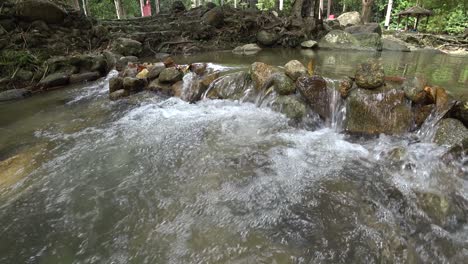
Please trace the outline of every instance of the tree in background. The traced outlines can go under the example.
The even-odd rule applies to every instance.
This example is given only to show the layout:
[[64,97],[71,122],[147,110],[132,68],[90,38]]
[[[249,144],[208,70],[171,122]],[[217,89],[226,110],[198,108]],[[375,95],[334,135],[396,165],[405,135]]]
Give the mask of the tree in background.
[[370,22],[371,14],[372,10],[372,6],[374,2],[374,0],[362,0],[362,7],[361,16],[364,23],[366,23]]

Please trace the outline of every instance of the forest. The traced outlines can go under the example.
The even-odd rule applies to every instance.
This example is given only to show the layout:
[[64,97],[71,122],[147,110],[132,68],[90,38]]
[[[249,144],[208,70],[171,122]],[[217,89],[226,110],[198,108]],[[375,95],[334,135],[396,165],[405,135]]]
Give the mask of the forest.
[[[397,25],[397,13],[404,10],[409,7],[417,5],[433,11],[434,15],[427,24],[421,25],[421,31],[432,33],[439,33],[458,34],[463,33],[464,29],[468,27],[468,1],[446,0],[323,0],[319,1],[289,0],[212,0],[217,5],[227,5],[242,9],[253,8],[266,11],[275,10],[285,15],[290,15],[295,9],[299,2],[315,2],[307,5],[312,6],[317,6],[325,14],[331,14],[337,16],[342,13],[349,11],[363,11],[364,16],[369,16],[369,22],[376,22],[384,24],[385,17],[388,5],[392,2],[392,17],[390,29],[396,29]],[[168,12],[174,0],[55,0],[55,1],[69,4],[80,9],[88,15],[100,19],[105,19],[130,18],[142,16],[142,6],[149,2],[152,8],[152,14],[156,15],[161,12]],[[204,4],[209,1],[201,0],[183,0],[186,7],[196,7]],[[409,21],[413,22],[414,18]]]

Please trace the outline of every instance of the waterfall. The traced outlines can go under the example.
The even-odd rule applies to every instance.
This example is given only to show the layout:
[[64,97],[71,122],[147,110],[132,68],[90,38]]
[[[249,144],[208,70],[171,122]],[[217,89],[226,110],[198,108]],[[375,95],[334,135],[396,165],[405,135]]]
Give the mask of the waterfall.
[[446,109],[442,109],[442,110],[435,107],[431,114],[426,119],[419,130],[418,130],[416,134],[419,139],[423,142],[432,142],[434,138],[438,122],[443,118],[452,107],[453,103],[447,106]]
[[325,79],[327,83],[329,105],[330,109],[330,113],[329,118],[325,120],[327,126],[338,132],[342,131],[344,122],[346,115],[346,109],[344,100],[342,99],[338,89],[339,81],[330,79]]

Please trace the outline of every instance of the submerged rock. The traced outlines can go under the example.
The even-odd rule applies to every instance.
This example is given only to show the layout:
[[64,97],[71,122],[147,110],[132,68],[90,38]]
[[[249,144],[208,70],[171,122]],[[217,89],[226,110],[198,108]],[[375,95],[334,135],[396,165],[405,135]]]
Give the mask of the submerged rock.
[[271,108],[276,111],[280,112],[284,114],[289,118],[291,119],[298,120],[305,116],[306,112],[306,108],[305,104],[296,97],[294,96],[278,96],[273,102]]
[[42,0],[25,0],[18,3],[16,7],[16,15],[22,19],[30,21],[41,20],[51,24],[57,24],[62,23],[67,15],[66,11],[57,5],[50,1]]
[[254,85],[257,90],[261,90],[261,88],[265,87],[266,84],[273,74],[279,72],[279,70],[275,67],[266,64],[261,62],[254,62],[250,67],[250,74],[253,81]]
[[355,75],[355,81],[358,87],[366,89],[374,89],[379,87],[384,84],[385,76],[383,66],[381,62],[376,60],[372,60],[358,65]]
[[400,90],[382,87],[374,90],[358,89],[353,89],[346,100],[346,116],[344,128],[348,132],[353,133],[373,135],[382,134],[403,134],[410,130],[413,120],[410,104],[406,100],[404,92]]
[[233,53],[251,55],[249,54],[254,54],[260,51],[261,49],[257,44],[253,43],[249,44],[244,44],[246,45],[236,47],[233,51]]
[[452,147],[456,145],[461,145],[463,141],[468,138],[468,130],[459,120],[451,118],[447,118],[441,120],[438,125],[434,138],[434,142],[438,144]]
[[129,92],[123,89],[119,89],[119,90],[114,91],[109,94],[109,99],[114,101],[125,97],[129,96]]
[[258,42],[262,45],[266,46],[270,46],[274,45],[278,41],[279,37],[276,33],[272,32],[264,31],[266,30],[262,30],[258,32],[256,36]]
[[142,50],[142,43],[138,41],[132,39],[126,38],[117,38],[119,39],[114,40],[112,44],[112,51],[125,56],[139,56]]
[[380,35],[376,33],[360,33],[358,34],[353,34],[353,36],[357,39],[359,43],[359,47],[357,47],[357,49],[364,50],[370,50],[381,51],[382,49],[382,40]]
[[361,17],[359,13],[359,12],[354,11],[352,12],[348,12],[344,13],[337,17],[338,22],[339,20],[340,25],[345,27],[350,26],[352,26],[362,24]]
[[307,76],[301,77],[297,80],[296,85],[301,95],[305,98],[307,102],[314,112],[320,115],[321,118],[326,119],[330,118],[330,92],[327,86],[327,82],[320,76],[314,75],[316,76]]
[[0,93],[0,102],[3,101],[15,100],[22,99],[31,95],[31,91],[27,89],[11,89],[13,90],[9,90],[1,92]]
[[287,75],[294,81],[295,81],[300,77],[304,76],[308,76],[308,71],[307,69],[300,61],[296,60],[292,60],[287,63],[286,63],[284,67],[285,67],[286,75]]

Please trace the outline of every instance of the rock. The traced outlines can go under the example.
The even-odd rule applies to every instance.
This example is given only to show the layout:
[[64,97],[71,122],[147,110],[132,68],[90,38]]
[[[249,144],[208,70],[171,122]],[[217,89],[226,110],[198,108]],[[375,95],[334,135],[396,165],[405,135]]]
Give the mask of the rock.
[[44,21],[40,20],[35,20],[37,21],[33,21],[30,26],[35,29],[39,30],[41,32],[47,32],[49,31],[49,27],[48,26]]
[[422,104],[431,103],[430,97],[424,89],[425,88],[427,84],[425,80],[421,78],[417,77],[413,77],[415,78],[407,79],[403,84],[403,89],[407,98],[416,104]]
[[177,1],[179,0],[175,1],[174,1],[171,6],[171,11],[174,12],[181,12],[186,11],[186,8],[182,1]]
[[358,65],[355,75],[355,81],[358,87],[365,89],[374,89],[379,87],[383,85],[385,76],[383,66],[381,62],[377,60],[369,60],[368,62],[362,63]]
[[250,74],[253,81],[254,85],[257,90],[261,90],[265,86],[267,82],[273,74],[279,72],[279,70],[278,69],[274,67],[261,62],[254,62],[250,67]]
[[175,62],[172,57],[167,56],[169,57],[164,58],[163,63],[165,66],[166,67],[168,68],[173,67],[175,66]]
[[330,106],[330,92],[327,86],[325,79],[317,75],[312,76],[307,76],[301,77],[296,81],[296,86],[300,93],[305,99],[308,104],[312,109],[316,113],[323,119],[328,119],[331,113]]
[[223,76],[215,80],[212,84],[210,89],[207,94],[207,97],[211,99],[229,99],[238,100],[244,97],[247,91],[253,88],[253,84],[248,73],[241,71],[239,72],[231,73]]
[[[174,96],[173,85],[172,87],[170,83],[163,83],[159,81],[161,80],[155,79],[148,85],[147,89],[154,92],[157,92],[166,96]],[[182,87],[180,87],[180,91],[178,91],[178,97],[180,97],[182,89]],[[177,88],[179,86],[174,86],[174,88]],[[178,83],[180,82],[182,85],[182,83],[180,80]]]
[[251,55],[249,54],[254,54],[260,51],[261,49],[257,44],[253,43],[249,44],[244,44],[246,45],[236,47],[233,51],[233,53]]
[[339,21],[337,20],[325,20],[327,21],[323,21],[323,25],[325,30],[327,31],[331,31],[337,29],[337,30],[341,30],[342,28]]
[[131,93],[138,92],[144,89],[146,85],[146,81],[143,79],[134,78],[130,77],[125,77],[123,80],[123,89]]
[[176,97],[181,98],[183,91],[183,81],[179,81],[175,83],[174,83],[171,88],[172,89],[172,93],[174,97]]
[[353,89],[346,100],[346,116],[344,128],[348,132],[353,133],[373,135],[377,135],[382,133],[387,134],[402,134],[408,132],[411,127],[413,119],[410,105],[407,100],[403,91],[398,89],[394,89],[381,87],[374,90],[358,89]]
[[198,75],[203,75],[205,73],[207,66],[207,64],[205,63],[192,63],[190,66],[190,70]]
[[353,11],[355,12],[347,12],[340,15],[337,19],[339,21],[340,25],[345,27],[357,25],[362,24],[361,17],[359,13],[360,12]]
[[10,89],[12,90],[8,90],[1,92],[0,93],[0,101],[5,101],[22,99],[31,95],[31,91],[27,89]]
[[139,56],[142,50],[142,45],[143,44],[138,41],[132,39],[126,38],[118,38],[112,42],[112,51],[125,56]]
[[202,18],[202,22],[207,25],[213,26],[214,27],[219,28],[223,25],[224,21],[224,15],[221,8],[217,7],[215,7],[204,14]]
[[340,81],[339,87],[339,91],[342,98],[345,99],[347,98],[352,88],[354,82],[351,78],[347,77],[344,80]]
[[148,69],[144,68],[146,69],[142,69],[136,76],[136,78],[141,79],[146,79],[149,73]]
[[376,33],[360,33],[358,34],[353,34],[353,36],[357,39],[359,43],[359,47],[357,47],[357,49],[362,50],[372,50],[381,51],[382,49],[382,40],[380,35]]
[[462,122],[456,119],[451,118],[447,118],[441,120],[438,125],[434,138],[434,142],[440,145],[443,145],[451,147],[462,144],[463,140],[468,139],[468,129],[464,126]]
[[258,43],[265,46],[271,46],[275,44],[279,38],[279,37],[276,33],[272,32],[264,31],[266,30],[262,30],[258,32],[256,36]]
[[108,37],[109,33],[108,29],[104,26],[102,25],[97,25],[92,28],[92,34],[96,37],[103,39],[106,39]]
[[129,92],[123,89],[120,89],[110,93],[109,95],[109,99],[114,101],[115,100],[116,100],[129,96]]
[[119,77],[115,77],[109,80],[109,93],[115,92],[115,91],[123,89],[123,78]]
[[136,66],[131,66],[133,67],[128,66],[121,74],[122,77],[129,77],[136,78],[137,73],[138,75],[138,70]]
[[294,83],[286,74],[282,73],[278,72],[280,73],[276,73],[271,76],[271,82],[270,82],[274,89],[277,94],[281,95],[287,95],[292,94],[295,92],[295,88]]
[[422,125],[432,112],[435,106],[434,104],[428,104],[430,105],[419,106],[415,108],[414,113],[414,122],[417,128],[421,127]]
[[285,67],[286,75],[287,75],[294,81],[296,81],[299,77],[306,76],[308,75],[308,71],[307,69],[300,61],[296,60],[292,60],[287,63],[286,63],[284,67]]
[[58,72],[59,73],[54,73],[49,75],[45,78],[39,82],[39,85],[44,88],[54,87],[59,86],[66,85],[69,83],[70,75],[71,74]]
[[468,127],[468,101],[457,101],[448,113],[448,117],[454,118],[459,120],[460,121],[467,127]]
[[361,25],[356,25],[345,28],[345,32],[347,32],[351,34],[373,33],[377,33],[380,37],[382,34],[382,30],[379,24],[377,23],[369,23]]
[[15,77],[17,80],[24,81],[29,81],[33,78],[34,74],[30,71],[22,69],[21,69],[16,73]]
[[407,44],[405,42],[395,38],[384,37],[382,40],[382,48],[383,50],[398,51],[405,52],[409,52],[411,51]]
[[319,41],[319,47],[323,48],[350,49],[357,49],[359,46],[359,42],[353,35],[348,33],[341,30],[332,30]]
[[208,9],[212,9],[216,7],[217,7],[215,3],[211,2],[207,2],[205,5],[206,8]]
[[13,156],[0,160],[0,189],[4,190],[15,184],[19,181],[27,176],[41,165],[43,161],[42,153],[44,153],[44,148],[47,145],[41,144],[25,150]]
[[208,88],[218,77],[219,79],[219,72],[213,72],[215,73],[208,74],[202,77],[201,81],[200,79],[200,84],[204,87]]
[[98,72],[88,72],[86,73],[74,74],[70,76],[70,83],[79,83],[88,81],[92,81],[96,80],[100,78],[100,73]]
[[147,77],[149,80],[153,80],[159,77],[160,73],[165,69],[165,65],[161,62],[158,62],[148,67],[149,72],[147,76]]
[[42,0],[26,0],[18,3],[16,7],[16,15],[22,19],[28,21],[41,20],[47,23],[52,24],[59,24],[63,22],[65,17],[67,16],[67,12],[63,9],[50,1]]
[[276,111],[285,114],[288,118],[296,120],[300,120],[301,119],[305,116],[306,112],[306,107],[304,103],[296,98],[295,96],[278,96],[274,101],[272,104],[271,108]]
[[174,83],[178,81],[182,80],[183,74],[179,70],[174,67],[170,67],[172,68],[166,68],[162,70],[159,76],[159,81],[164,83]]
[[301,43],[301,45],[302,48],[307,48],[311,49],[319,47],[318,46],[318,42],[317,42],[313,40],[308,40]]
[[436,87],[436,109],[440,112],[442,112],[448,110],[449,106],[449,99],[448,95],[444,89],[440,87]]
[[[111,68],[108,67],[107,61],[104,55],[93,56],[92,64],[91,68],[89,70],[93,72],[97,72],[102,75],[105,75]],[[82,69],[81,69],[82,71],[84,70]]]

